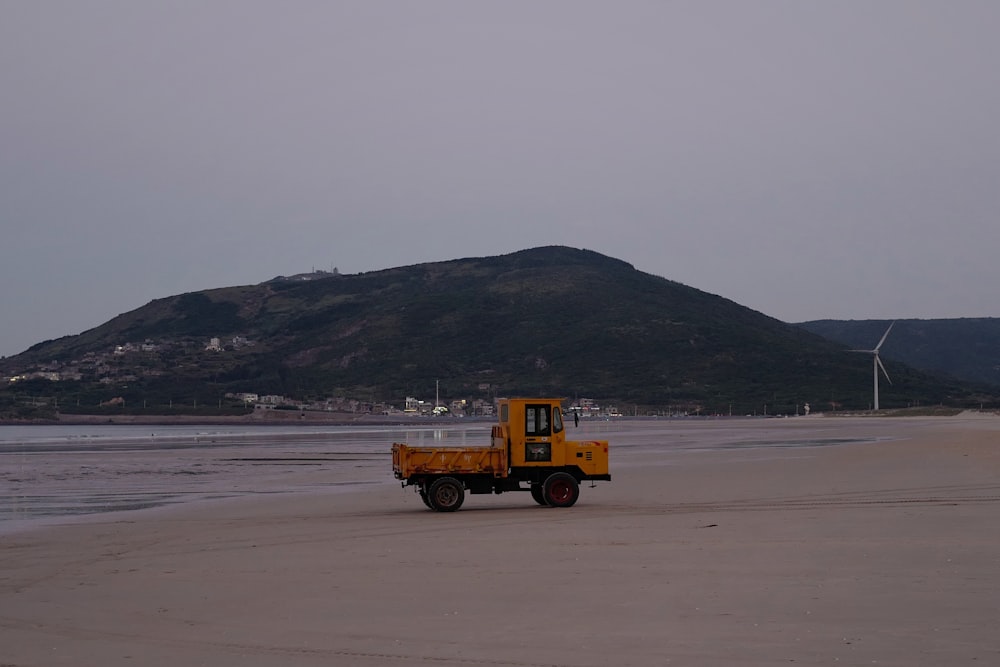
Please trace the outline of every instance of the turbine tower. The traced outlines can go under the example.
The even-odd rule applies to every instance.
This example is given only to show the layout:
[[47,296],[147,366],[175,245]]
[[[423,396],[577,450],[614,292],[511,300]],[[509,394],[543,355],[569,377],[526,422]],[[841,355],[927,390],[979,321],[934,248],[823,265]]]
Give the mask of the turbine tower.
[[873,406],[875,411],[879,411],[879,368],[885,376],[887,381],[892,384],[887,372],[880,359],[879,351],[896,321],[893,321],[889,326],[876,346],[871,350],[851,350],[849,351],[873,354],[874,398]]

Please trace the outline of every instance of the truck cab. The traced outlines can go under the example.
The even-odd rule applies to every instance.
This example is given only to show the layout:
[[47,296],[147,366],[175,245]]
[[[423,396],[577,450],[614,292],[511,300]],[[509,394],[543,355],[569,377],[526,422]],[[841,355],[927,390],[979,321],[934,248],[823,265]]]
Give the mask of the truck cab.
[[500,399],[498,407],[499,421],[493,430],[493,447],[507,447],[510,468],[517,470],[522,478],[532,479],[542,477],[547,470],[556,469],[562,470],[573,469],[579,479],[609,480],[608,469],[608,443],[603,441],[572,441],[567,439],[567,432],[559,399]]

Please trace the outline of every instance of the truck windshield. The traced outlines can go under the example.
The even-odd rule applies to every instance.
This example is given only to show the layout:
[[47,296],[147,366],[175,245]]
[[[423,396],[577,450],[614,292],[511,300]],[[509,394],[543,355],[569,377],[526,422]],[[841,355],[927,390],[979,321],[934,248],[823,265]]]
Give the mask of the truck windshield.
[[561,416],[561,410],[558,408],[554,408],[552,416],[552,425],[553,433],[560,433],[563,429],[563,424]]

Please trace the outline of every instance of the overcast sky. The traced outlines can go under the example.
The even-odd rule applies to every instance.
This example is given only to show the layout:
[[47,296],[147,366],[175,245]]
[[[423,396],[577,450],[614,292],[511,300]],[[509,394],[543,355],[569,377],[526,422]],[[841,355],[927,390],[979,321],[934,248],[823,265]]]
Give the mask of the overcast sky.
[[1000,2],[903,0],[565,1],[268,1],[0,0],[0,355],[13,355],[42,340],[79,333],[157,298],[331,267],[352,273],[558,244],[591,249],[784,320],[1000,316]]

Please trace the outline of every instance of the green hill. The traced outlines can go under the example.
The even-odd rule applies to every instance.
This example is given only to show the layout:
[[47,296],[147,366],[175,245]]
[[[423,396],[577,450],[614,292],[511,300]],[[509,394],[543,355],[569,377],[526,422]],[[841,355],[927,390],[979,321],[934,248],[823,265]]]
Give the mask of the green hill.
[[[442,397],[465,398],[538,394],[591,397],[645,409],[677,408],[716,413],[792,413],[807,401],[816,409],[869,407],[871,399],[871,358],[846,352],[844,346],[716,296],[638,270],[626,263],[588,250],[546,246],[496,257],[458,259],[351,275],[317,274],[247,286],[208,290],[159,299],[82,334],[40,343],[22,354],[0,361],[2,373],[25,376],[6,391],[57,398],[64,405],[95,403],[119,396],[129,404],[222,403],[226,392],[278,394],[309,401],[335,395],[400,404],[407,395],[429,397],[438,381]],[[976,404],[994,397],[958,383],[899,366],[893,368],[893,384],[881,388],[882,407],[936,404]],[[40,378],[43,373],[59,374],[59,382]],[[221,350],[205,349],[215,337]]]

